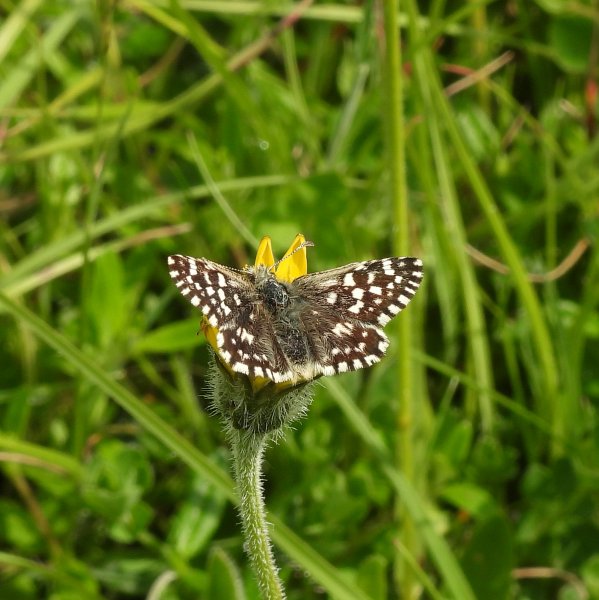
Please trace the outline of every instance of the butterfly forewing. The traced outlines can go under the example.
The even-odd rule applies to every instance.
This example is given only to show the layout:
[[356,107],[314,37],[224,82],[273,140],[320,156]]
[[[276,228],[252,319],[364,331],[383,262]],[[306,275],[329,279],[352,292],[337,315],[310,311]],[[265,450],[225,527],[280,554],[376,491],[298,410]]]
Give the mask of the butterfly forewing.
[[318,305],[329,306],[341,317],[362,322],[384,326],[410,302],[419,286],[423,277],[422,260],[410,257],[393,257],[382,259],[352,263],[343,267],[306,275],[293,282],[299,293]]
[[240,307],[247,307],[257,298],[246,273],[225,267],[219,264],[203,258],[196,258],[180,255],[173,255],[168,258],[169,273],[182,295],[186,297],[193,305],[199,308],[213,327],[217,327],[230,320],[236,320]]

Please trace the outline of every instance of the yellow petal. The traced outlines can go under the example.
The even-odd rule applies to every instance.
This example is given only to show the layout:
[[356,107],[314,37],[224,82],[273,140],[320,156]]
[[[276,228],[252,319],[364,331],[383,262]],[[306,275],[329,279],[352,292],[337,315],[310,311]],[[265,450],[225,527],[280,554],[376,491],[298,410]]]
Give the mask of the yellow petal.
[[270,379],[261,377],[250,377],[250,381],[252,389],[255,394],[272,382]]
[[269,236],[264,236],[260,242],[257,252],[255,262],[255,266],[264,265],[262,266],[270,267],[274,265],[275,261],[272,249],[271,240]]
[[[220,356],[218,345],[216,339],[218,332],[218,328],[212,327],[204,317],[201,323],[200,327],[205,336],[207,341],[211,346],[216,354]],[[223,359],[219,361],[224,365],[227,370],[231,376],[235,376],[235,374],[228,363]]]
[[305,238],[302,234],[298,234],[284,256],[290,256],[282,261],[276,269],[275,274],[277,278],[282,281],[290,282],[299,277],[307,274],[307,260],[306,245],[296,252],[295,250],[305,242]]

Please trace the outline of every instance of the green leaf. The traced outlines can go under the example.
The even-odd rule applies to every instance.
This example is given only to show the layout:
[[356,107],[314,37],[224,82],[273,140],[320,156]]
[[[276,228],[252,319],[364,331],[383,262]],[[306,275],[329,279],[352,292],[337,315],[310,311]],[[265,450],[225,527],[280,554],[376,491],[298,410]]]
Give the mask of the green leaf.
[[582,577],[590,597],[595,598],[599,598],[599,553],[588,558],[584,563],[581,570]]
[[99,257],[91,267],[92,271],[90,289],[85,295],[85,305],[90,316],[98,345],[103,348],[108,347],[113,344],[115,340],[121,338],[123,332],[127,330],[126,325],[131,319],[127,299],[124,270],[121,257],[112,251]]
[[208,566],[209,583],[205,597],[207,600],[219,598],[234,600],[245,600],[246,597],[242,586],[240,573],[235,564],[228,554],[220,548],[215,548],[210,555]]
[[389,597],[388,592],[387,574],[388,560],[382,555],[377,554],[368,556],[359,566],[358,575],[358,585],[375,600],[385,600]]
[[182,504],[173,518],[167,539],[180,555],[189,560],[200,552],[211,538],[220,523],[226,503],[226,497],[216,487],[200,477],[195,477],[192,491]]
[[554,60],[565,70],[569,72],[582,74],[587,71],[591,45],[593,25],[589,19],[567,15],[552,18],[549,28],[549,40],[553,53]]
[[137,340],[133,348],[133,353],[171,353],[189,349],[201,345],[205,343],[205,337],[199,334],[199,318],[196,317],[168,324],[154,330]]
[[139,597],[145,597],[153,581],[166,570],[166,566],[162,561],[146,558],[131,558],[125,554],[121,556],[106,554],[104,555],[111,558],[106,563],[96,566],[94,572],[98,578],[108,589]]
[[143,494],[151,487],[153,480],[152,468],[146,457],[136,448],[128,446],[117,440],[106,440],[99,445],[85,473],[83,488],[83,495],[89,507],[104,518],[108,522],[113,539],[123,542],[132,542],[139,533],[145,529],[151,520],[153,513],[149,506],[142,501]]
[[43,542],[34,522],[29,512],[12,500],[4,499],[0,499],[0,538],[2,546],[11,546],[22,552],[36,550],[43,546]]
[[442,490],[441,497],[459,509],[465,511],[477,519],[483,519],[497,513],[498,505],[490,492],[476,485],[466,482],[462,482],[447,486]]
[[511,572],[514,566],[512,526],[504,516],[494,516],[476,526],[466,550],[462,563],[465,572],[477,598],[483,598],[487,600],[505,600],[508,596],[508,591],[512,583]]

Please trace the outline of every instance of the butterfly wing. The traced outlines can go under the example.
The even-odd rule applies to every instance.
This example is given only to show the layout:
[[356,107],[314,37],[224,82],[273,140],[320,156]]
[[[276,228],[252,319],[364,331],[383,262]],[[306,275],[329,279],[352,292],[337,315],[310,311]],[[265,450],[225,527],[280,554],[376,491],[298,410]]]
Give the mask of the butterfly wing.
[[169,273],[180,293],[190,301],[192,305],[200,309],[212,327],[219,327],[231,320],[237,308],[243,305],[247,306],[252,300],[252,287],[246,273],[229,268],[203,258],[196,258],[180,255],[168,256]]
[[210,325],[217,330],[216,341],[220,357],[235,372],[256,377],[265,377],[277,382],[292,380],[293,376],[289,363],[275,336],[271,315],[266,310],[255,288],[252,272],[235,270],[206,259],[179,255],[168,257],[169,273],[182,295],[201,311]]
[[364,368],[378,362],[390,344],[382,328],[410,302],[420,285],[423,275],[422,260],[410,257],[392,257],[383,259],[352,263],[340,268],[309,274],[293,281],[292,289],[303,302],[302,319],[308,337],[312,342],[315,359],[314,371],[319,374],[327,375]]

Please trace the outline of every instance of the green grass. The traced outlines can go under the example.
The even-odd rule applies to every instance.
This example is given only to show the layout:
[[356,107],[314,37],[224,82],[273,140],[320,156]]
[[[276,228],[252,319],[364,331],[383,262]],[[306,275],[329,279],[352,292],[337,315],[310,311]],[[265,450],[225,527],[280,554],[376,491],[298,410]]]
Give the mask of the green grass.
[[[287,5],[281,3],[135,0],[123,4],[26,0],[0,3],[0,433],[0,597],[23,599],[125,598],[259,598],[243,549],[226,443],[217,419],[206,412],[207,351],[193,307],[182,300],[168,277],[165,258],[170,252],[202,256],[237,267],[253,262],[257,239],[269,234],[280,256],[299,231],[317,246],[308,252],[310,272],[368,258],[409,252],[425,262],[425,284],[407,310],[388,329],[392,342],[387,359],[372,369],[323,381],[308,415],[265,455],[265,492],[278,564],[290,599],[485,598],[599,598],[599,256],[596,250],[599,198],[595,39],[599,14],[592,3],[399,3],[390,3]],[[529,275],[552,272],[582,239],[587,250],[556,277],[535,283]],[[491,257],[508,269],[495,271]]]

